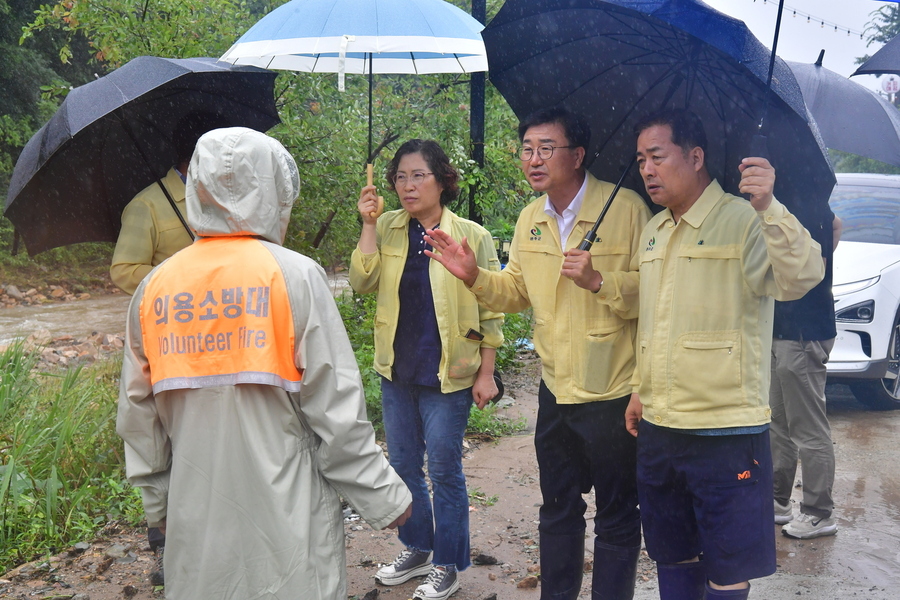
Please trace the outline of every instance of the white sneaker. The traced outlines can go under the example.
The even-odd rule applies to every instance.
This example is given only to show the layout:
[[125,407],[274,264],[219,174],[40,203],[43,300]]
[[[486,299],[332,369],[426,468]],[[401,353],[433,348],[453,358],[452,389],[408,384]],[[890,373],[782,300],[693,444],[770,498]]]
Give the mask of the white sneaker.
[[774,503],[775,524],[785,525],[794,519],[791,501],[789,500],[783,505],[775,498]]
[[431,553],[407,549],[401,552],[393,562],[380,568],[375,575],[375,581],[383,585],[399,585],[414,577],[428,575],[432,569],[430,560]]
[[460,587],[456,569],[439,566],[433,566],[429,574],[424,583],[416,588],[413,597],[416,600],[444,600],[457,591]]
[[837,526],[833,518],[818,518],[806,513],[801,513],[797,518],[783,527],[781,532],[786,536],[798,539],[806,539],[834,535],[837,531]]

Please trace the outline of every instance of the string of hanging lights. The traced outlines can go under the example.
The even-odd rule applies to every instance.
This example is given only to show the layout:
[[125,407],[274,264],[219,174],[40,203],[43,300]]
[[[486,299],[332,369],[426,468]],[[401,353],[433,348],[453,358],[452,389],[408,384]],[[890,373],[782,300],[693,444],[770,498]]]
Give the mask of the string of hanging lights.
[[[860,40],[864,39],[864,33],[811,14],[789,5],[785,3],[784,8],[785,14],[791,14],[793,18],[806,19],[806,22],[812,25],[819,24],[821,28],[833,29],[834,33],[842,33],[846,32],[846,36],[858,36]],[[770,3],[777,5],[779,0],[759,0],[763,5]],[[757,0],[752,0],[755,4]]]

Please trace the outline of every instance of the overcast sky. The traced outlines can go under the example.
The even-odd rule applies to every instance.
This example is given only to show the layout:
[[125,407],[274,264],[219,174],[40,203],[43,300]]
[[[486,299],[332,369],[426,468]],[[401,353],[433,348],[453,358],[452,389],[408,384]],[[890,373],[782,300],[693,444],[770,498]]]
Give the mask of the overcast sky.
[[[824,67],[849,77],[857,67],[854,58],[872,54],[882,45],[876,42],[867,47],[866,34],[861,41],[859,33],[864,32],[871,19],[871,12],[882,6],[893,3],[874,0],[786,0],[777,51],[780,57],[787,60],[811,63],[815,61],[821,49],[825,49]],[[778,0],[702,0],[719,11],[744,21],[765,47],[772,47],[775,26],[778,10]],[[855,76],[853,80],[874,90],[881,90],[881,80],[873,76]],[[804,15],[811,15],[809,22]],[[835,33],[835,24],[839,29]],[[852,33],[848,36],[848,27]]]

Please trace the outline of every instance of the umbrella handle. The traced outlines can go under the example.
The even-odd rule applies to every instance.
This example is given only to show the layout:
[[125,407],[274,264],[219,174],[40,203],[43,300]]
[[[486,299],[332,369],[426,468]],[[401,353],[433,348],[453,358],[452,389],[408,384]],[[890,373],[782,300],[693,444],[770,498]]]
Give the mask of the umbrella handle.
[[[370,213],[370,217],[374,218],[378,218],[383,213],[384,205],[383,197],[378,195],[377,200],[377,207],[375,211]],[[367,186],[373,185],[374,178],[373,175],[373,164],[370,163],[366,165],[367,177]]]
[[613,200],[616,196],[632,166],[636,161],[636,157],[632,157],[632,159],[623,172],[605,204],[597,220],[592,228],[586,235],[578,247],[578,250],[585,251],[589,251],[596,240],[596,233],[605,216],[610,208]]
[[767,145],[767,137],[758,133],[752,137],[749,149],[749,156],[756,157],[760,157],[768,159],[769,155]]

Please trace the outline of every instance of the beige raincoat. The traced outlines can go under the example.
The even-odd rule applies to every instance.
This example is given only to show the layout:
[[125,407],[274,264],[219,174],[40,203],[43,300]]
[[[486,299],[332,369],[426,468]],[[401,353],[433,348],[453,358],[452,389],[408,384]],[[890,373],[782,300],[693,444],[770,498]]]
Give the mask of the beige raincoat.
[[[281,247],[299,182],[295,163],[279,143],[253,130],[234,128],[211,131],[200,139],[188,173],[188,220],[199,240],[157,267],[139,286],[129,308],[117,427],[124,440],[128,480],[142,489],[148,525],[166,524],[166,598],[180,600],[347,599],[341,495],[375,528],[385,528],[404,512],[412,498],[385,459],[367,419],[358,367],[323,271],[313,260]],[[213,328],[235,327],[234,335]],[[262,361],[253,352],[269,353]]]

